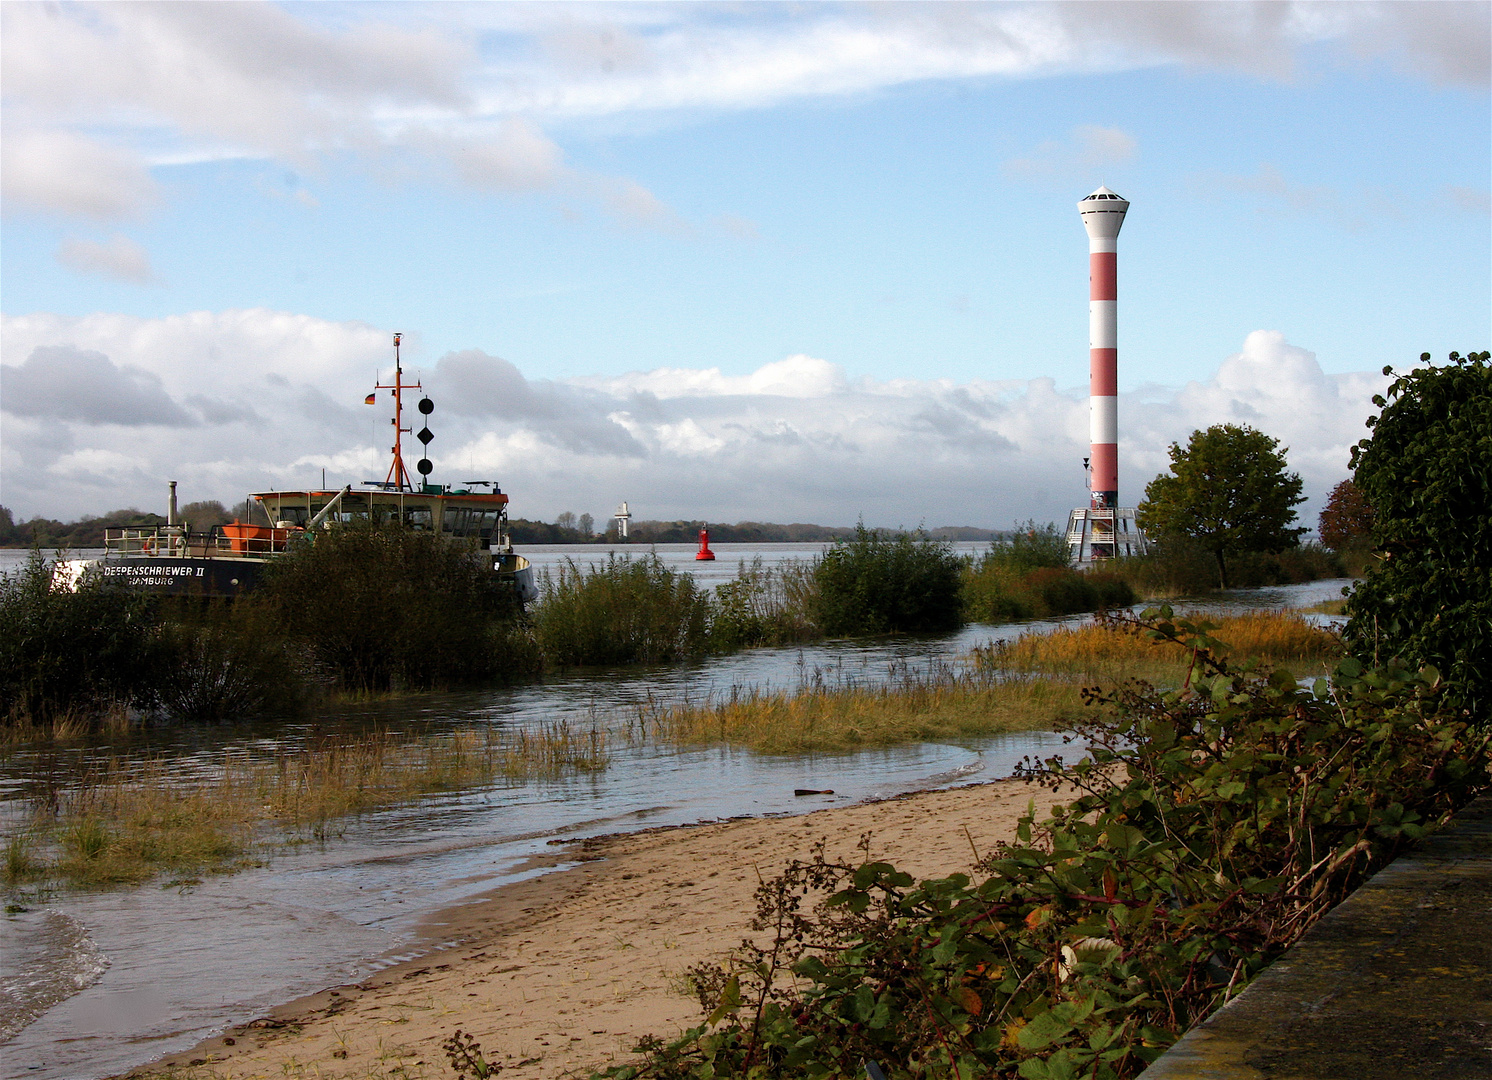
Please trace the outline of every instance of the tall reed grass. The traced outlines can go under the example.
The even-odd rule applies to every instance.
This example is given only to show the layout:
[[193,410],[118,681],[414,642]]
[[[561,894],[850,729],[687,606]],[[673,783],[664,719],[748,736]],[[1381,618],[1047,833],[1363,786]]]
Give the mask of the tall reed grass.
[[436,794],[477,788],[505,779],[551,778],[603,770],[610,761],[606,733],[560,721],[537,728],[509,730],[490,724],[443,732],[397,733],[387,731],[322,737],[306,745],[263,754],[233,753],[190,773],[163,758],[131,763],[115,761],[70,783],[36,795],[31,815],[9,829],[3,871],[9,884],[48,878],[70,886],[93,887],[137,883],[164,873],[224,873],[265,857],[286,840],[323,839],[340,831],[351,816]]
[[[770,753],[835,751],[908,742],[983,736],[1010,731],[1063,729],[1084,714],[1082,687],[1136,677],[1160,685],[1178,685],[1186,679],[1190,660],[1186,654],[1162,648],[1116,624],[1101,622],[1023,636],[1014,642],[977,647],[963,664],[940,665],[924,673],[907,672],[881,685],[807,683],[794,691],[739,690],[700,703],[668,704],[650,701],[638,707],[628,735],[686,745],[724,743]],[[1215,615],[1215,634],[1231,659],[1300,665],[1299,674],[1325,673],[1342,651],[1339,637],[1291,611]]]

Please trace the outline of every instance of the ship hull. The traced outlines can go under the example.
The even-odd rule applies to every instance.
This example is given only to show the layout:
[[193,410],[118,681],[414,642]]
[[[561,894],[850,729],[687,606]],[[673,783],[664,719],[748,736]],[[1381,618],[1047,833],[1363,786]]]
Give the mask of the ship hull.
[[82,576],[102,578],[107,583],[154,594],[194,596],[236,596],[256,586],[261,580],[265,564],[263,560],[222,557],[207,558],[167,556],[163,557],[134,557],[70,561],[61,569],[75,581]]

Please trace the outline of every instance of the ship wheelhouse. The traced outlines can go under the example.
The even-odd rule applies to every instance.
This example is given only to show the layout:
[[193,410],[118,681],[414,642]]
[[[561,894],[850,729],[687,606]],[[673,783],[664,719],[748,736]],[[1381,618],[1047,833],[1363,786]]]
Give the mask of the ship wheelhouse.
[[253,493],[248,497],[262,509],[262,522],[225,526],[225,530],[243,532],[243,538],[283,543],[293,531],[370,521],[380,524],[396,522],[413,531],[434,531],[454,540],[473,540],[478,548],[497,551],[509,547],[507,520],[508,497],[492,483],[488,492],[428,483],[412,490],[396,490],[378,484],[335,491],[274,491]]

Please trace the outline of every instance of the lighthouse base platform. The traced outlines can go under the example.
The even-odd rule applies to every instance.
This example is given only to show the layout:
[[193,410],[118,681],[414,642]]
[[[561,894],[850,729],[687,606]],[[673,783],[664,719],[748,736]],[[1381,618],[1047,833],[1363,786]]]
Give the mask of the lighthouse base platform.
[[1134,508],[1090,508],[1075,508],[1069,515],[1066,540],[1072,562],[1078,565],[1115,558],[1142,555],[1148,551],[1148,540],[1136,522]]

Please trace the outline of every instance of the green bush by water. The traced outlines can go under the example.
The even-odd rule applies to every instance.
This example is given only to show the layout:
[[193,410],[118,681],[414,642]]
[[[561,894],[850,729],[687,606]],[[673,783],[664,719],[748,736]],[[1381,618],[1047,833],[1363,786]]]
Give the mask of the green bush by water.
[[766,567],[758,555],[749,565],[742,563],[734,579],[717,586],[711,599],[710,644],[715,651],[728,652],[747,647],[784,644],[815,639],[822,635],[810,614],[815,603],[816,581],[814,564],[797,562],[777,567]]
[[512,677],[532,669],[532,651],[511,628],[520,613],[517,598],[490,573],[481,554],[432,532],[405,529],[401,525],[361,522],[322,532],[269,565],[263,586],[248,599],[266,607],[291,641],[343,690],[367,693],[394,689],[423,689]]
[[812,600],[812,617],[824,634],[833,637],[956,629],[962,620],[960,592],[962,565],[949,542],[934,540],[921,533],[892,536],[858,525],[854,537],[837,543],[820,560],[814,571],[816,590]]
[[56,733],[80,731],[126,717],[160,715],[180,721],[215,721],[298,711],[325,688],[361,694],[487,682],[539,670],[539,653],[513,594],[490,574],[477,553],[432,534],[365,522],[327,531],[270,564],[262,588],[234,600],[145,595],[86,576],[75,591],[59,586],[39,552],[16,574],[0,576],[0,722],[14,732],[44,728]]
[[[1199,544],[1185,538],[1169,538],[1154,543],[1147,555],[1116,558],[1107,564],[1105,571],[1126,582],[1139,596],[1162,598],[1206,594],[1217,589],[1217,566],[1215,558]],[[1250,588],[1301,583],[1326,578],[1351,576],[1341,555],[1312,542],[1273,553],[1249,552],[1233,556],[1228,563],[1230,588]]]
[[541,578],[541,599],[532,616],[535,635],[546,664],[562,666],[667,662],[709,650],[710,601],[691,575],[670,570],[655,553],[636,558],[611,555],[606,562],[583,568],[570,559]]
[[85,581],[75,593],[54,584],[50,566],[38,552],[33,552],[25,565],[12,575],[0,575],[0,723],[11,725],[48,725],[69,720],[91,718],[148,696],[150,677],[157,668],[157,648],[148,600],[98,580]]
[[303,656],[293,644],[272,605],[250,599],[234,600],[174,600],[157,627],[157,663],[147,696],[150,703],[171,719],[193,722],[220,722],[264,715],[286,715],[302,710],[314,693]]
[[963,617],[976,622],[993,623],[1032,618],[1040,618],[1127,606],[1135,602],[1136,596],[1127,583],[1109,573],[1082,573],[1070,567],[1067,540],[1055,524],[1038,526],[1033,520],[1017,528],[1008,539],[994,542],[983,555],[965,564],[961,584]]

